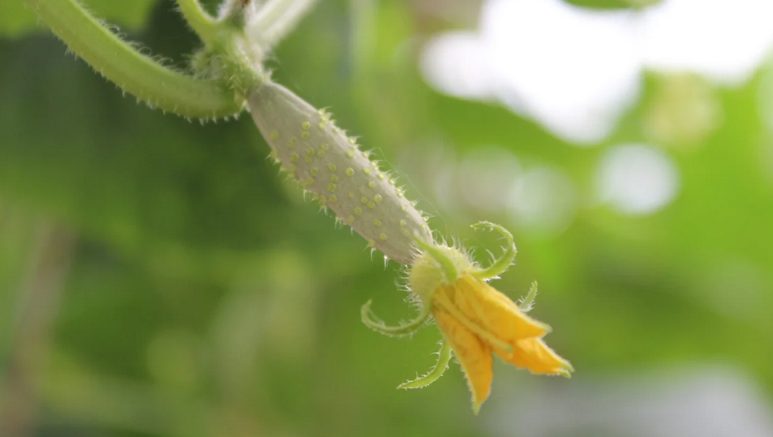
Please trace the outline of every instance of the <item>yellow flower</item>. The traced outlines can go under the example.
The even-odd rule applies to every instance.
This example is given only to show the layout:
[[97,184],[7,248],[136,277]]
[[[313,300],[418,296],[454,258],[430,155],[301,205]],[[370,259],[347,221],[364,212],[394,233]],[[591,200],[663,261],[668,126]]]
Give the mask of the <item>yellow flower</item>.
[[489,395],[492,378],[492,352],[504,361],[537,374],[569,376],[571,365],[546,346],[541,338],[549,331],[549,327],[528,317],[517,305],[504,295],[481,280],[468,273],[462,273],[453,284],[442,285],[433,293],[431,301],[432,308],[431,312],[446,341],[450,343],[467,377],[473,396],[473,407],[476,412]]
[[516,253],[511,234],[501,227],[488,223],[481,223],[473,227],[497,230],[504,235],[508,244],[504,255],[485,270],[477,266],[464,253],[453,247],[416,242],[423,251],[416,259],[410,273],[411,288],[422,304],[422,313],[415,320],[396,327],[388,327],[371,317],[369,301],[362,309],[363,322],[376,331],[389,335],[402,335],[411,333],[425,324],[431,313],[444,338],[437,365],[429,374],[403,384],[399,388],[419,388],[430,384],[440,377],[447,367],[452,349],[463,369],[472,393],[473,409],[476,414],[481,405],[489,397],[493,375],[493,354],[504,361],[537,374],[570,376],[573,369],[570,363],[556,354],[543,342],[542,337],[550,331],[550,327],[526,315],[536,294],[535,283],[528,296],[518,305],[485,282],[504,272],[512,262]]

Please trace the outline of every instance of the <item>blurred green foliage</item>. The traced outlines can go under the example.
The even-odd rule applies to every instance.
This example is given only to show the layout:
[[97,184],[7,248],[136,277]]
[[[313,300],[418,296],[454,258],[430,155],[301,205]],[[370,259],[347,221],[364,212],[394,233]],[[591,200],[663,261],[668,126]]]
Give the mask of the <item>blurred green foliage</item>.
[[[40,405],[34,426],[38,435],[131,436],[459,436],[483,433],[487,409],[476,419],[469,412],[468,393],[457,365],[433,387],[403,393],[393,387],[430,367],[438,335],[434,329],[423,331],[410,341],[380,337],[359,324],[359,306],[373,296],[378,313],[389,321],[411,316],[394,284],[400,272],[367,251],[364,244],[307,201],[266,158],[268,150],[249,117],[205,126],[151,110],[127,97],[66,52],[62,44],[35,26],[34,16],[13,0],[0,3],[0,89],[0,364],[10,362],[19,314],[33,310],[21,304],[39,220],[51,221],[78,234],[73,267],[63,292],[46,364],[32,377]],[[773,391],[772,242],[773,188],[769,166],[771,135],[762,122],[757,100],[762,73],[743,88],[709,93],[721,111],[721,122],[685,139],[678,129],[657,141],[677,163],[682,187],[675,202],[650,216],[627,216],[585,200],[568,229],[551,237],[513,228],[519,249],[518,264],[497,285],[516,299],[535,278],[542,286],[535,315],[555,328],[547,341],[578,369],[574,380],[538,382],[561,385],[622,371],[704,361],[728,361],[752,373],[769,394]],[[453,99],[434,92],[421,80],[415,63],[420,40],[448,24],[406,1],[362,2],[323,1],[274,55],[274,77],[318,107],[331,107],[336,119],[388,162],[398,163],[405,154],[441,141],[458,154],[491,144],[502,145],[526,162],[560,168],[578,185],[582,200],[591,197],[598,158],[613,143],[651,140],[644,124],[683,107],[663,96],[670,79],[648,74],[643,99],[606,143],[594,148],[575,148],[501,107]],[[168,1],[90,2],[89,7],[173,64],[181,65],[197,44]],[[398,168],[440,231],[482,248],[496,246],[493,239],[472,234],[466,226],[481,218],[508,224],[508,217],[439,209],[429,193],[436,168],[430,163]],[[529,375],[497,364],[494,392],[499,378],[517,378],[526,385]]]
[[[145,23],[150,12],[155,2],[154,0],[134,0],[130,2],[117,2],[106,0],[93,0],[88,2],[87,6],[96,16],[100,17],[113,24],[133,30],[141,28]],[[0,4],[0,37],[18,37],[38,32],[42,29],[37,23],[37,19],[33,11],[28,9],[22,1],[7,1]]]

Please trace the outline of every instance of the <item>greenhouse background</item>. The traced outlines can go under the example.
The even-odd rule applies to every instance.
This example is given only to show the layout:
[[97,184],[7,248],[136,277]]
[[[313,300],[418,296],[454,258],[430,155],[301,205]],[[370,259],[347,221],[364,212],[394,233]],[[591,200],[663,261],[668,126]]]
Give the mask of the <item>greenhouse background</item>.
[[[554,328],[545,340],[577,369],[571,379],[536,376],[495,360],[493,394],[475,417],[463,373],[454,362],[441,380],[422,390],[396,390],[396,386],[431,368],[440,334],[428,328],[405,340],[379,336],[360,323],[360,306],[371,298],[381,317],[392,322],[411,318],[413,310],[405,304],[404,268],[383,258],[303,195],[267,157],[270,151],[247,113],[236,119],[203,124],[148,108],[96,74],[47,31],[20,0],[0,2],[0,437],[472,436],[493,437],[679,437],[773,437],[773,26],[770,0],[482,0],[322,0],[270,57],[273,78],[317,107],[324,108],[395,174],[440,234],[472,249],[481,263],[500,246],[495,236],[468,227],[484,219],[511,229],[518,248],[516,264],[494,285],[515,300],[536,280],[541,288],[533,315]],[[88,8],[152,53],[183,69],[198,43],[169,0],[87,1]]]

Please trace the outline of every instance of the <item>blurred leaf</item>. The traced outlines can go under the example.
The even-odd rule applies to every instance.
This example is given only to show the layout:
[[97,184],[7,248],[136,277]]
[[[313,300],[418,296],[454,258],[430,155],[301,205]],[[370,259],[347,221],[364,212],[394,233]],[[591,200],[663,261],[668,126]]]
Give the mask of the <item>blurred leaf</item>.
[[[262,142],[250,120],[203,127],[138,105],[96,75],[81,62],[64,56],[61,44],[51,38],[36,37],[14,44],[0,43],[5,66],[0,72],[0,110],[4,115],[0,121],[0,191],[12,199],[24,199],[24,203],[64,219],[87,233],[112,241],[124,250],[153,257],[173,268],[181,256],[192,254],[186,247],[214,244],[231,250],[246,249],[269,235],[264,228],[278,222],[280,209],[261,208],[261,199],[277,198],[275,171],[263,158],[266,152],[256,150]],[[186,38],[187,32],[168,11],[169,25]]]
[[[37,222],[30,214],[7,205],[0,198],[0,373],[7,362],[7,354],[11,345],[11,339],[17,320],[17,311],[21,302],[20,296],[23,283],[28,268],[27,264],[36,240]],[[0,376],[0,387],[3,382]]]

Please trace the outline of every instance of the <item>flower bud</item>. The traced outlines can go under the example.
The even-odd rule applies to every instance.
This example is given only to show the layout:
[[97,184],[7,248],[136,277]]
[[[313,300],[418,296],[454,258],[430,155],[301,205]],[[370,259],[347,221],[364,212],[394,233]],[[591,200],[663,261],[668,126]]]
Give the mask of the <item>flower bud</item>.
[[415,252],[415,238],[432,241],[431,234],[424,218],[411,201],[406,199],[402,188],[396,186],[393,178],[379,169],[377,162],[369,160],[369,153],[359,149],[354,138],[349,138],[333,121],[327,112],[316,109],[284,87],[269,81],[249,96],[248,103],[253,119],[272,150],[272,154],[285,170],[306,190],[312,193],[322,205],[334,211],[339,220],[348,225],[369,242],[370,246],[381,251],[389,258],[403,264],[412,264]]

